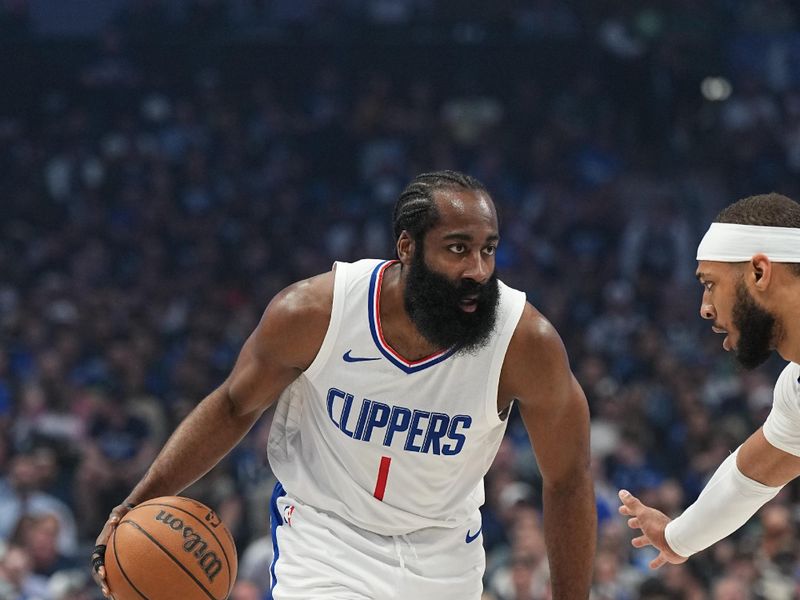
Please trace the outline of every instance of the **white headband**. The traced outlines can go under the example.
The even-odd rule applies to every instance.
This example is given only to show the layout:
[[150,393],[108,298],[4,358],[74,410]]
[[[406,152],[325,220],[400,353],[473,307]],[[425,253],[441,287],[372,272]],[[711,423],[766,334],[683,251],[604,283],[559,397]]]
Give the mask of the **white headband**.
[[800,228],[761,226],[720,223],[714,222],[710,227],[698,246],[696,259],[700,261],[739,262],[748,262],[755,254],[764,253],[772,262],[783,263],[800,263]]

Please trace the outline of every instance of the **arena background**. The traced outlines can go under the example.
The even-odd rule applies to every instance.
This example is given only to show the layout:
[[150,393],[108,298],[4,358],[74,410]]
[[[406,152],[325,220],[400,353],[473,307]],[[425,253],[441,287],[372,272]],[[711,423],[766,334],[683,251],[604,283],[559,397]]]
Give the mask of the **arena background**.
[[[0,600],[85,600],[100,597],[88,578],[88,555],[105,516],[139,477],[176,423],[226,375],[241,345],[275,291],[296,280],[328,269],[333,260],[391,256],[390,209],[402,186],[419,172],[445,168],[464,170],[485,182],[499,207],[503,240],[497,261],[501,278],[521,290],[559,328],[592,408],[594,469],[600,525],[593,598],[781,599],[797,597],[800,579],[798,488],[791,484],[740,532],[681,566],[648,571],[649,552],[631,550],[629,531],[617,513],[616,489],[624,486],[671,515],[692,501],[723,457],[764,421],[780,360],[749,374],[740,373],[698,313],[701,288],[693,278],[695,244],[718,209],[741,197],[775,190],[800,199],[800,8],[790,0],[493,0],[4,0],[0,5],[0,538]],[[486,600],[548,599],[537,468],[517,414],[486,482],[484,541],[487,552]],[[241,562],[235,600],[267,599],[269,553],[267,500],[274,479],[264,461],[268,415],[220,466],[185,493],[216,507],[237,538]]]

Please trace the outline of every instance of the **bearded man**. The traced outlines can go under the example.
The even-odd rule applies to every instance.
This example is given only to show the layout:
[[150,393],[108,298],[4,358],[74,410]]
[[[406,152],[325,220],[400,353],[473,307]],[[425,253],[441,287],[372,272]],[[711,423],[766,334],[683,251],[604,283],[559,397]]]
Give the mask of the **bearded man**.
[[268,448],[269,463],[279,480],[270,502],[274,556],[271,568],[271,595],[276,600],[303,599],[347,600],[356,599],[479,600],[485,563],[479,508],[484,501],[483,478],[498,451],[512,404],[516,404],[532,441],[543,479],[544,524],[554,599],[588,598],[595,542],[596,516],[589,462],[589,415],[585,396],[574,378],[559,334],[520,292],[503,285],[495,276],[495,254],[500,240],[495,206],[484,186],[472,177],[448,170],[417,176],[399,196],[393,217],[397,259],[336,263],[332,271],[289,286],[274,298],[242,350],[230,376],[189,415],[170,438],[147,474],[112,515],[98,538],[94,561],[97,581],[108,595],[101,557],[112,528],[131,506],[153,497],[177,494],[216,464],[242,438],[266,409],[277,402]]
[[628,524],[642,533],[631,541],[635,547],[653,546],[660,552],[650,565],[654,569],[666,563],[678,564],[737,530],[764,504],[776,496],[783,486],[800,474],[800,317],[800,205],[787,197],[773,193],[745,198],[721,211],[699,245],[697,277],[704,288],[700,311],[702,318],[712,321],[712,330],[725,336],[722,344],[744,368],[752,369],[764,362],[774,350],[789,363],[776,381],[772,409],[764,424],[721,464],[694,504],[674,520],[641,502],[626,490],[620,490],[620,513],[629,517]]

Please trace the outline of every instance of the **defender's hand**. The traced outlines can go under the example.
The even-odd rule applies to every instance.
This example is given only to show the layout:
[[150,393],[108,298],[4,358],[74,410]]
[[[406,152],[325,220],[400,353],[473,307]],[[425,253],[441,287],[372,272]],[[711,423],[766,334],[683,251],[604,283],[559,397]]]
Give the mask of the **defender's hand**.
[[106,598],[114,599],[106,581],[106,573],[104,563],[104,559],[108,541],[113,531],[121,520],[135,505],[131,503],[125,503],[114,508],[111,512],[108,518],[96,541],[96,545],[91,556],[92,572],[92,576]]
[[665,537],[665,529],[670,520],[665,514],[644,504],[626,490],[620,490],[619,497],[623,504],[618,510],[620,514],[630,517],[628,521],[628,526],[633,529],[640,529],[643,535],[634,538],[631,542],[634,547],[641,548],[650,545],[659,550],[659,555],[650,562],[649,568],[656,569],[667,563],[678,564],[685,562],[688,558],[676,554],[669,546]]

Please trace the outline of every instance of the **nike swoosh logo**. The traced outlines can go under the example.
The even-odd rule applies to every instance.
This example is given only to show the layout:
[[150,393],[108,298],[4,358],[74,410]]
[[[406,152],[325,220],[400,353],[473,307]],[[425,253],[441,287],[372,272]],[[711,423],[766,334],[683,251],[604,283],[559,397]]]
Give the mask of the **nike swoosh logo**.
[[380,360],[380,357],[355,357],[351,356],[351,350],[348,350],[342,357],[344,361],[353,363],[358,362],[371,361]]
[[465,541],[466,543],[470,543],[474,541],[480,534],[482,530],[482,524],[474,535],[470,535],[470,531],[468,530],[466,534],[466,538]]

